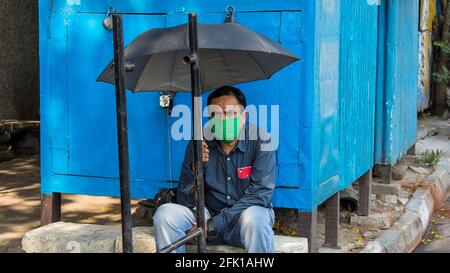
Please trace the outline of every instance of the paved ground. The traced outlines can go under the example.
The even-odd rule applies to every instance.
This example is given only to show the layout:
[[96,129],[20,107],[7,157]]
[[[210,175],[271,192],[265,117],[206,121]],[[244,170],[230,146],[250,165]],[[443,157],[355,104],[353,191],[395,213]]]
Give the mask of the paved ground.
[[[450,253],[450,198],[443,208],[438,209],[433,216],[430,224],[420,246],[414,251],[420,253],[428,253],[439,252]],[[424,139],[420,141],[416,144],[416,151],[418,155],[427,149],[438,149],[442,150],[442,158],[450,158],[450,120],[445,121],[435,118],[430,118],[423,121],[419,122],[419,130],[422,125],[430,126],[430,124],[437,128],[437,134]]]
[[[40,225],[40,191],[39,168],[39,158],[36,156],[32,157],[17,158],[11,161],[0,163],[0,253],[9,252],[22,252],[21,245],[21,240],[24,234]],[[115,198],[71,195],[64,195],[62,209],[62,221],[67,221],[81,223],[114,224],[120,224],[120,200]],[[137,204],[138,200],[132,200],[133,211]]]
[[[21,252],[21,240],[24,233],[40,226],[40,191],[39,168],[39,157],[30,157],[18,158],[12,161],[0,163],[0,252]],[[72,195],[63,195],[62,217],[63,221],[79,223],[120,224],[120,201],[114,198]],[[448,201],[444,210],[440,210],[433,216],[434,221],[430,226],[424,242],[417,250],[417,252],[450,252],[450,201]],[[441,156],[450,158],[450,121],[444,121],[432,118],[419,121],[419,130],[433,126],[437,128],[437,134],[419,141],[416,146],[417,155],[428,149],[440,149],[444,152]],[[133,200],[133,212],[139,200]]]
[[434,130],[432,135],[420,140],[416,144],[416,153],[419,155],[426,150],[433,150],[438,149],[442,151],[442,157],[450,158],[450,119],[446,120],[441,119],[436,117],[428,118],[419,121],[418,128],[419,134],[424,130],[429,128],[433,128]]
[[414,251],[417,253],[450,253],[450,198],[443,208],[439,209],[433,216],[431,222],[429,226],[426,234],[423,239],[421,245]]

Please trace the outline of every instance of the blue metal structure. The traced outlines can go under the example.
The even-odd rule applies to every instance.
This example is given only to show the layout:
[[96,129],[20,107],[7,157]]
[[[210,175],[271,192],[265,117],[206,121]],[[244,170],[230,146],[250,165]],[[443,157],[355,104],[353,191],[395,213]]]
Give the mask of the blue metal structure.
[[[365,1],[343,0],[300,1],[296,0],[270,1],[250,0],[208,1],[194,0],[189,2],[178,0],[168,1],[106,0],[46,0],[40,2],[41,118],[41,189],[44,194],[55,192],[109,196],[119,196],[115,94],[112,86],[96,82],[96,78],[112,57],[112,33],[102,26],[108,10],[112,5],[117,13],[124,13],[125,45],[140,33],[151,28],[172,26],[187,22],[186,12],[197,12],[201,23],[220,23],[224,21],[226,7],[230,5],[236,9],[237,22],[279,42],[305,60],[290,66],[268,80],[239,85],[252,105],[279,105],[279,121],[280,139],[277,153],[278,175],[273,202],[276,207],[294,208],[304,211],[311,210],[335,193],[347,186],[371,169],[373,162],[374,124],[376,72],[378,7]],[[127,92],[131,188],[133,198],[152,198],[158,189],[176,186],[187,141],[175,141],[170,135],[171,126],[179,117],[168,115],[167,110],[160,107],[158,93],[135,93]],[[176,94],[175,104],[191,104],[189,94]]]
[[393,165],[416,143],[417,119],[418,68],[419,45],[419,4],[418,0],[403,1],[387,0],[382,2],[380,9],[379,28],[379,62],[376,112],[375,161],[379,164]]
[[362,1],[345,0],[341,1],[343,5],[342,10],[341,52],[340,57],[341,62],[340,79],[341,84],[340,89],[340,149],[341,153],[340,164],[342,181],[341,188],[345,188],[367,171],[372,168],[374,161],[372,156],[374,152],[375,92],[376,88],[377,55],[378,51],[376,42],[378,38],[378,9],[376,5],[368,5],[369,2],[357,4],[354,2],[366,2]]

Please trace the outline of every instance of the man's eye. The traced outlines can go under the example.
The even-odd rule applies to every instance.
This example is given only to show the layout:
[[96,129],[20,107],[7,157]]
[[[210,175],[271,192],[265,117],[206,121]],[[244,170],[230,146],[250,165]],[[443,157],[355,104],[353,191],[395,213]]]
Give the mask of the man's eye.
[[238,114],[234,111],[230,111],[232,112],[228,112],[226,113],[227,117],[234,117]]

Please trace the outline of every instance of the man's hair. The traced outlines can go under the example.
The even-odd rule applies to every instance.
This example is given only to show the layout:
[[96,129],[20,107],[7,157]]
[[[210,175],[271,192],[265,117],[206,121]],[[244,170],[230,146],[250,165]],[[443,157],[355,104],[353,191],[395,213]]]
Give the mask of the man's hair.
[[219,88],[214,91],[208,96],[207,103],[208,107],[210,105],[212,100],[219,97],[228,95],[232,95],[238,100],[239,104],[243,106],[245,109],[246,105],[247,107],[246,98],[243,92],[239,89],[235,87],[229,86],[224,86]]

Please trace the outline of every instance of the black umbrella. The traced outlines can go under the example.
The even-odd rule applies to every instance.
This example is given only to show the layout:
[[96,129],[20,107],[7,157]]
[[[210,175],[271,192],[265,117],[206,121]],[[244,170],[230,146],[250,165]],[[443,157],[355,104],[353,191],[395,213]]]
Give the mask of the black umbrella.
[[[206,91],[223,86],[258,80],[267,79],[280,70],[299,59],[296,55],[283,47],[278,43],[263,36],[237,23],[225,23],[223,24],[198,24],[198,46],[201,59],[200,82],[200,91]],[[125,61],[134,66],[134,71],[127,73],[126,80],[126,87],[132,91],[191,91],[190,73],[189,68],[182,61],[190,52],[188,24],[167,28],[152,29],[138,36],[125,50]],[[111,62],[97,80],[114,84],[115,77],[114,67]]]
[[125,252],[132,252],[129,171],[125,87],[132,91],[153,91],[192,92],[194,139],[194,165],[196,189],[197,230],[166,247],[160,252],[170,252],[193,238],[198,238],[198,252],[205,252],[204,186],[201,153],[202,132],[201,119],[201,92],[222,86],[270,78],[275,72],[300,59],[277,43],[254,32],[239,24],[231,23],[209,25],[203,24],[197,25],[197,14],[189,14],[189,24],[168,28],[150,30],[140,35],[124,50],[123,41],[122,16],[113,14],[114,46],[114,59],[99,76],[98,81],[116,84],[116,99],[119,147],[119,160],[122,218],[123,248]]

